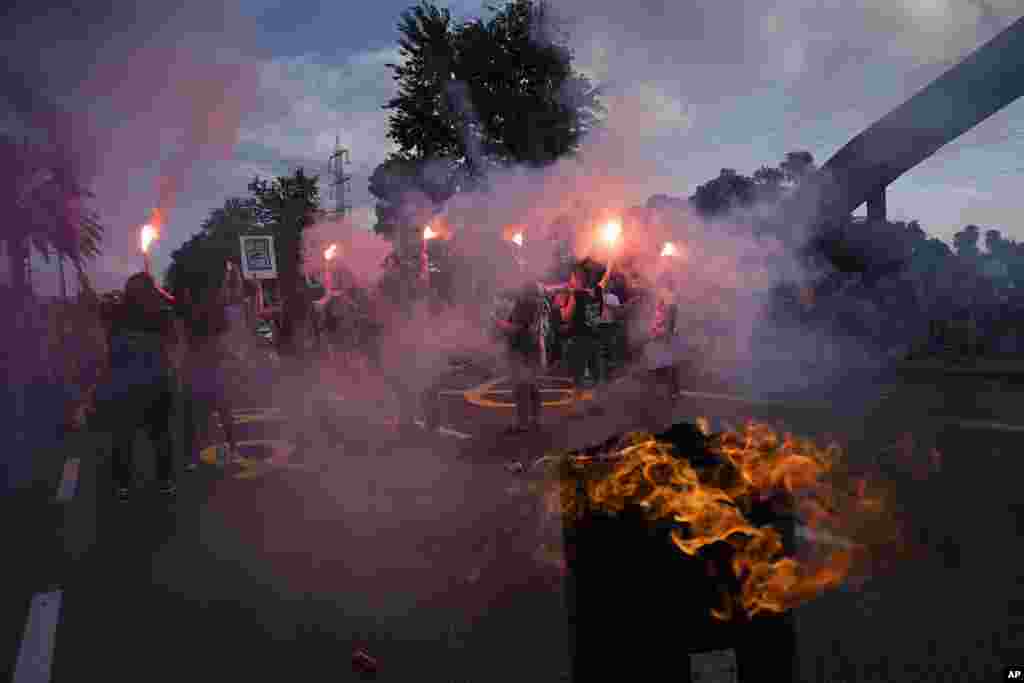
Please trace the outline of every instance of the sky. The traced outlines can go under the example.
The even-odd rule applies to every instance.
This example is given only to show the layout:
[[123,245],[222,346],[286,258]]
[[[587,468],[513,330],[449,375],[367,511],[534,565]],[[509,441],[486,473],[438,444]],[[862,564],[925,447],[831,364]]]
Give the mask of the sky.
[[[138,227],[157,204],[170,210],[154,255],[155,266],[163,271],[173,250],[199,229],[204,217],[228,197],[245,195],[251,177],[284,174],[299,165],[323,174],[337,138],[351,153],[353,219],[369,228],[374,219],[367,177],[388,152],[386,103],[395,90],[387,64],[398,60],[396,22],[413,0],[380,0],[370,3],[252,0],[186,0],[176,3],[93,0],[76,8],[44,1],[18,4],[0,33],[8,71],[0,75],[0,126],[13,131],[45,125],[73,140],[107,232],[103,254],[89,269],[100,290],[117,287],[142,264],[135,248]],[[619,142],[613,162],[630,182],[622,187],[636,203],[657,192],[685,196],[726,167],[746,173],[779,162],[789,150],[807,149],[821,164],[853,137],[1021,15],[1020,0],[725,0],[715,3],[688,1],[553,0],[553,7],[569,33],[578,69],[607,87],[608,126]],[[1017,189],[1024,167],[1024,101],[1020,99],[889,186],[890,218],[919,221],[930,234],[947,240],[967,223],[998,228],[1014,239],[1024,239],[1024,195]],[[481,0],[438,1],[460,17],[486,16]],[[39,124],[46,101],[68,113],[56,123]],[[35,284],[44,293],[56,280],[42,264]]]

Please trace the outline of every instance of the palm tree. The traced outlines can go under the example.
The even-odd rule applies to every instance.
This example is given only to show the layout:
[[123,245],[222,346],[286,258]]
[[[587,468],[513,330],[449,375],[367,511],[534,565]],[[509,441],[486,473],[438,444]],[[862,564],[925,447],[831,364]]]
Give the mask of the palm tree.
[[29,290],[25,265],[33,247],[49,263],[51,255],[70,261],[78,271],[80,279],[85,277],[85,261],[94,259],[99,253],[104,229],[95,211],[88,208],[85,202],[94,196],[80,182],[73,160],[60,149],[19,142],[3,135],[0,140],[0,199],[5,219],[4,231],[0,238],[6,242],[10,265],[12,290],[19,296],[26,296]]

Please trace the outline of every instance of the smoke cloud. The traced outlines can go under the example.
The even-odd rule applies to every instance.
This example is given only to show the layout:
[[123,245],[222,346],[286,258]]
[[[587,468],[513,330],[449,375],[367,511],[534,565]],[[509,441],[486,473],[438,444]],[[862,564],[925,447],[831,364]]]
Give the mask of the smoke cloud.
[[[104,0],[79,7],[42,3],[17,3],[1,31],[6,70],[0,77],[11,124],[68,149],[68,157],[75,159],[81,179],[97,194],[93,203],[107,229],[102,267],[112,270],[130,270],[137,259],[135,233],[156,208],[166,221],[198,164],[230,159],[240,125],[252,102],[257,80],[255,50],[251,40],[252,28],[233,2],[145,4],[116,0]],[[119,284],[103,272],[95,274],[101,288]]]
[[[359,287],[370,289],[377,287],[384,272],[384,263],[393,248],[389,241],[362,226],[351,215],[319,221],[305,230],[304,237],[308,243],[317,244],[320,252],[335,243],[338,247],[332,270],[340,280],[333,283],[336,288]],[[307,273],[319,273],[322,269],[322,253],[313,253],[311,262],[307,264]]]

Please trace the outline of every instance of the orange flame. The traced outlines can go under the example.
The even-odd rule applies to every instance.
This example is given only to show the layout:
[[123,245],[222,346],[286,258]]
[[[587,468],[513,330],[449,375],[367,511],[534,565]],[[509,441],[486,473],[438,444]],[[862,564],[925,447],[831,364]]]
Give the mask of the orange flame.
[[[856,480],[839,470],[842,452],[836,443],[822,448],[810,440],[777,433],[765,424],[750,422],[740,430],[729,430],[712,438],[712,448],[722,463],[699,471],[672,453],[672,447],[646,434],[631,434],[606,466],[593,459],[573,458],[563,461],[557,490],[548,490],[545,503],[549,512],[560,512],[567,523],[580,518],[587,508],[618,514],[628,507],[639,506],[651,521],[669,520],[677,524],[670,535],[678,550],[693,557],[712,544],[725,542],[732,552],[731,566],[741,589],[712,614],[723,621],[739,611],[751,617],[761,612],[784,612],[842,584],[868,556],[867,533],[872,546],[899,543],[899,532],[885,515],[885,499],[878,487],[864,479]],[[783,506],[781,513],[798,518],[813,549],[799,558],[787,556],[780,533],[769,526],[756,526],[747,518],[756,502]],[[708,433],[707,420],[699,420],[700,431]]]
[[524,236],[522,232],[518,232],[513,235],[512,240],[517,246],[522,247],[524,242]]
[[337,249],[337,244],[331,244],[323,253],[325,260],[329,260],[333,259],[336,253]]
[[430,225],[426,225],[423,231],[423,239],[426,240],[432,239],[438,236],[438,233],[434,231]]
[[670,242],[666,242],[662,250],[661,256],[672,256],[676,255],[676,248],[674,244]]

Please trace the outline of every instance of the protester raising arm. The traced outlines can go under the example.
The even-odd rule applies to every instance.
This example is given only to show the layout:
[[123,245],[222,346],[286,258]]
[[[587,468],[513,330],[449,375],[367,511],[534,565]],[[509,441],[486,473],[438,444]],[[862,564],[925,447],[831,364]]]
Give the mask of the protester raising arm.
[[614,262],[613,260],[610,260],[600,281],[598,286],[602,291],[606,290],[612,274]]

